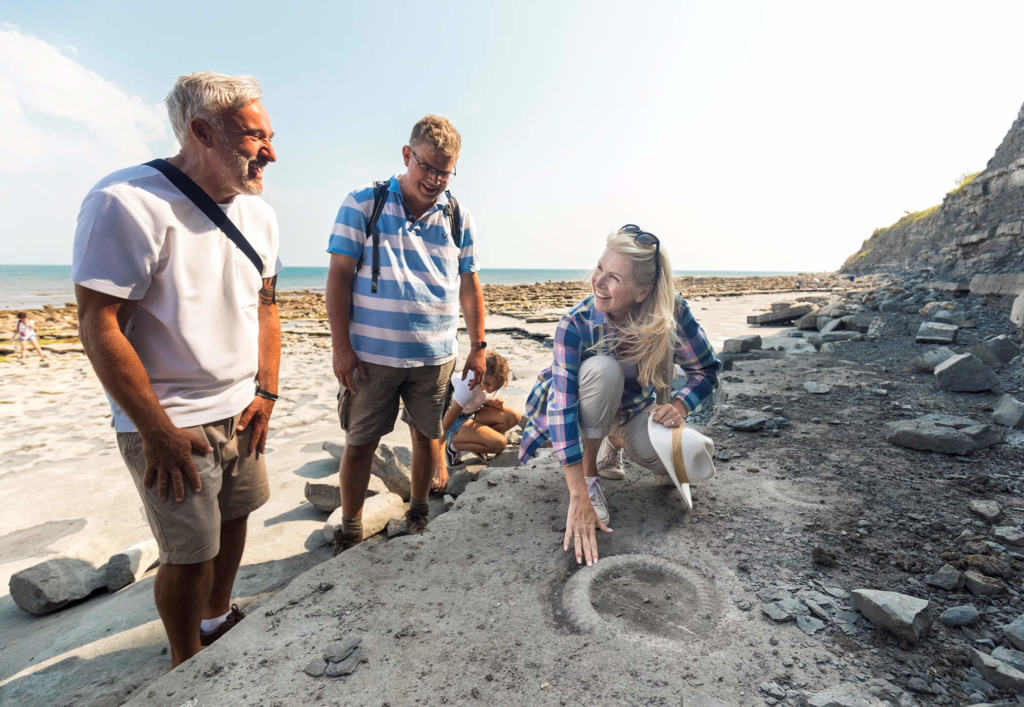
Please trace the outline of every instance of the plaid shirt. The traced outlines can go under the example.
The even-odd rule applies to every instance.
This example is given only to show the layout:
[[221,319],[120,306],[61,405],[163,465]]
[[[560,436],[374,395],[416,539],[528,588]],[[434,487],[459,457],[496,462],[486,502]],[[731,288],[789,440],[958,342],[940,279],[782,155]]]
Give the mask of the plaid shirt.
[[[594,299],[591,295],[579,303],[560,320],[555,336],[553,364],[541,373],[526,403],[527,426],[523,433],[519,457],[521,462],[527,462],[546,441],[552,440],[555,456],[563,465],[582,464],[583,451],[578,410],[578,376],[581,363],[595,354],[615,354],[611,328],[606,325],[605,315],[594,308]],[[688,377],[682,387],[674,392],[673,399],[681,401],[688,414],[697,410],[713,392],[717,384],[717,375],[722,366],[704,332],[692,315],[682,295],[676,294],[675,301],[680,342],[673,356],[674,363],[680,367]],[[656,391],[654,386],[642,387],[636,382],[626,382],[618,415],[623,424],[655,401]]]

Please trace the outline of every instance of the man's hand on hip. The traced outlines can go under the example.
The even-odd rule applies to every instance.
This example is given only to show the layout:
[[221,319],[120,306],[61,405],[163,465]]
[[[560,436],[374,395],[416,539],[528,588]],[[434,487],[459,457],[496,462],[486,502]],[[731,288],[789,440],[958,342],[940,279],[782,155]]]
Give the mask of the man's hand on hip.
[[256,452],[260,454],[264,453],[265,445],[269,428],[269,421],[275,401],[256,395],[253,400],[242,413],[237,424],[237,431],[241,432],[252,423],[253,427],[249,445],[249,454]]
[[364,365],[352,347],[337,347],[333,348],[333,366],[334,372],[341,385],[354,394],[357,394],[355,383],[355,372],[359,372],[365,381],[368,376]]
[[471,390],[483,382],[484,375],[486,364],[485,349],[474,348],[470,350],[466,360],[464,371],[463,370],[462,380],[466,380],[469,371],[473,371],[474,375],[473,380],[469,382],[468,387]]
[[207,454],[212,453],[213,449],[206,441],[200,439],[186,430],[171,427],[153,432],[141,433],[144,457],[146,464],[143,480],[144,487],[148,489],[156,478],[159,500],[168,500],[168,478],[173,486],[175,502],[184,501],[184,477],[187,477],[194,492],[198,493],[202,487],[201,479],[192,458],[192,453]]

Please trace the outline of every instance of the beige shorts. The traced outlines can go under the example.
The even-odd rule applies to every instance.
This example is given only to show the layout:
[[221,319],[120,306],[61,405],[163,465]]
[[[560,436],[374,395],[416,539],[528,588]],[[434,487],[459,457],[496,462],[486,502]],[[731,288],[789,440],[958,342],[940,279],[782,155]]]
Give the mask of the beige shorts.
[[252,431],[252,424],[240,433],[235,430],[240,415],[213,423],[184,429],[209,443],[215,451],[207,455],[193,453],[192,457],[202,482],[201,492],[195,493],[186,478],[184,501],[174,501],[173,488],[169,486],[167,500],[159,500],[156,480],[147,488],[142,487],[146,467],[141,436],[137,432],[117,433],[118,446],[142,499],[150,527],[158,545],[160,562],[167,564],[190,564],[203,562],[216,557],[219,551],[221,523],[243,517],[262,506],[271,497],[264,455],[250,454],[248,450]]
[[443,415],[448,386],[456,364],[455,359],[444,364],[406,368],[399,368],[364,362],[367,373],[366,379],[357,372],[357,395],[342,386],[338,394],[339,417],[342,429],[346,431],[346,441],[356,445],[368,444],[393,431],[398,414],[400,399],[404,407],[402,419],[430,439],[439,439],[443,433]]

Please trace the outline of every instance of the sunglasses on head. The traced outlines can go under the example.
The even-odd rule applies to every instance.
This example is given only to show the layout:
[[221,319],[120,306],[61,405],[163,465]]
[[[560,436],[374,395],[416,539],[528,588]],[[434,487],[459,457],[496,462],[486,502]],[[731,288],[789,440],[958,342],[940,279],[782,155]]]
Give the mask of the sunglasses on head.
[[652,285],[652,289],[656,287],[660,273],[660,240],[653,234],[642,230],[638,225],[632,224],[628,224],[619,229],[619,234],[625,234],[632,235],[637,244],[643,246],[655,246],[655,277]]

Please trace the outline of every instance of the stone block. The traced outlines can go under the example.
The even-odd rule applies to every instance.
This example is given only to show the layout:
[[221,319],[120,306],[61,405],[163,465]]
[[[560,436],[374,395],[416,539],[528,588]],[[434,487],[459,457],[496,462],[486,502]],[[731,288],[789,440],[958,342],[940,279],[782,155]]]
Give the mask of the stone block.
[[971,295],[1016,295],[1024,291],[1024,273],[1008,273],[1010,274],[976,275],[971,279],[970,286]]
[[1004,395],[995,409],[993,415],[994,422],[1001,425],[1014,428],[1024,428],[1024,403],[1021,402],[1009,395]]
[[722,351],[726,353],[741,353],[761,348],[762,344],[762,339],[760,335],[746,335],[725,340]]
[[829,318],[827,322],[823,326],[819,327],[819,331],[823,334],[838,331],[844,328],[842,318]]
[[801,330],[817,330],[817,314],[812,312],[801,317],[795,323],[796,327]]
[[1002,517],[1002,509],[998,503],[992,500],[974,499],[969,502],[969,510],[977,516],[990,523],[994,523]]
[[1010,316],[1010,321],[1019,329],[1024,330],[1024,292],[1016,297],[1013,303]]
[[[391,492],[384,492],[365,499],[362,515],[363,535],[364,539],[374,536],[385,529],[389,521],[398,518],[404,518],[405,510],[405,503],[399,495]],[[340,507],[330,515],[323,529],[324,536],[328,542],[334,542],[335,532],[341,531],[343,509]]]
[[970,353],[953,356],[935,367],[934,373],[939,387],[944,390],[956,392],[980,392],[990,390],[999,384],[999,377],[978,358]]
[[866,334],[876,318],[866,315],[849,315],[841,318],[844,329]]
[[999,443],[1003,441],[1003,434],[999,429],[991,425],[979,424],[960,429],[961,432],[972,438],[976,445],[976,449],[984,449]]
[[946,563],[940,570],[924,579],[926,584],[944,589],[948,591],[954,591],[963,587],[964,579],[960,571]]
[[1000,689],[1016,694],[1024,693],[1024,674],[1010,665],[977,650],[971,648],[971,662],[985,680]]
[[835,343],[851,341],[862,341],[865,335],[852,331],[834,331],[824,332],[807,337],[806,341],[817,349],[826,343]]
[[1024,653],[1003,646],[999,646],[992,651],[991,656],[996,659],[1008,664],[1020,671],[1024,671]]
[[999,335],[983,342],[971,348],[968,352],[973,354],[991,366],[998,366],[1009,362],[1021,353],[1016,344],[1006,335]]
[[958,335],[959,327],[954,325],[926,321],[921,324],[915,338],[915,343],[927,343],[950,344],[956,342]]
[[924,352],[911,360],[911,365],[919,370],[933,372],[936,366],[957,354],[947,347],[941,347]]
[[106,566],[105,584],[108,592],[114,592],[137,581],[158,560],[159,552],[156,540],[152,538],[148,540],[129,547],[114,555],[110,558]]
[[927,451],[948,454],[965,455],[975,450],[978,446],[970,436],[952,427],[937,425],[923,417],[916,419],[886,423],[886,441],[893,444],[921,451]]
[[760,325],[778,324],[790,322],[798,319],[814,310],[816,306],[809,304],[803,304],[790,307],[786,309],[776,312],[770,312],[763,314],[757,316],[756,323]]
[[86,598],[94,592],[106,586],[106,567],[96,568],[91,564],[82,560],[67,558],[56,558],[44,562],[11,575],[9,586],[10,594],[15,604],[22,610],[35,615],[44,615],[55,611],[72,602]]
[[1005,590],[1005,586],[1001,581],[986,576],[973,570],[969,570],[964,573],[965,585],[969,592],[977,596],[992,596],[1000,594]]
[[1021,614],[1012,622],[1003,627],[1003,632],[1006,638],[1016,649],[1024,651],[1024,614]]
[[996,542],[1013,547],[1024,547],[1024,531],[1022,531],[1020,526],[1003,526],[994,528],[993,533]]
[[921,637],[927,633],[931,623],[929,612],[930,604],[927,600],[893,592],[865,589],[859,589],[852,592],[853,602],[858,611],[874,624],[889,631],[912,644],[917,644]]

